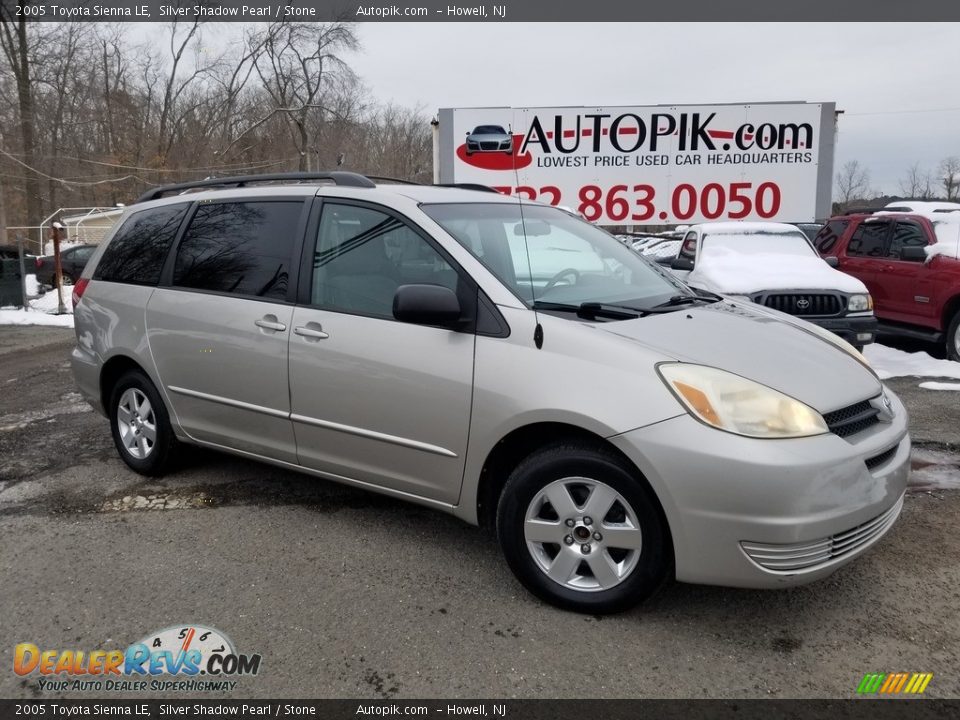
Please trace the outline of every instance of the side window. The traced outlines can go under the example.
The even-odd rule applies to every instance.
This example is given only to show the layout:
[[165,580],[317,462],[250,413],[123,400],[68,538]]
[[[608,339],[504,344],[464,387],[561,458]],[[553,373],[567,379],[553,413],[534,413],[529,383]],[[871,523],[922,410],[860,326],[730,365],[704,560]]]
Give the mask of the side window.
[[177,251],[173,280],[173,286],[282,300],[286,300],[292,255],[304,203],[297,201],[203,203],[194,215]]
[[163,265],[187,209],[186,204],[149,209],[130,215],[111,240],[96,268],[93,279],[97,280],[144,285],[154,285],[158,283]]
[[311,304],[325,309],[393,319],[393,299],[399,285],[417,283],[441,285],[457,291],[459,278],[456,270],[426,241],[403,222],[383,212],[362,207],[325,202],[315,248],[311,289]]
[[911,222],[897,222],[895,226],[889,252],[891,258],[901,259],[901,250],[905,247],[924,247],[928,244],[927,239],[921,227],[915,223]]
[[849,224],[849,220],[834,220],[829,222],[819,231],[814,240],[814,248],[822,255],[830,253],[835,247],[838,241],[843,235]]
[[853,256],[880,257],[886,256],[887,237],[890,226],[888,222],[863,222],[855,229],[847,248],[847,254]]

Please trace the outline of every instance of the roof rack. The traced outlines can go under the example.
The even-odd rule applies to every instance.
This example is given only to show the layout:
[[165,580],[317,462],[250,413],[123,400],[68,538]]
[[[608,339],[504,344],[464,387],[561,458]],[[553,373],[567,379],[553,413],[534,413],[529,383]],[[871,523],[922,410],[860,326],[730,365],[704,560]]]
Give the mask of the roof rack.
[[339,186],[365,188],[375,188],[375,183],[367,177],[356,173],[341,171],[331,171],[329,172],[296,172],[213,178],[196,181],[166,185],[154,188],[141,195],[136,202],[144,202],[157,199],[167,194],[202,188],[241,187],[251,184],[270,182],[287,182],[323,180],[330,181]]
[[866,214],[871,214],[882,211],[886,210],[886,208],[880,207],[865,207],[863,208],[854,208],[846,210],[841,214],[845,215]]
[[500,192],[490,186],[477,183],[440,183],[435,185],[437,187],[444,187],[465,189],[486,192],[498,193]]
[[376,181],[380,181],[388,183],[392,183],[406,185],[422,185],[424,184],[416,181],[392,177],[368,175],[366,176],[369,180]]

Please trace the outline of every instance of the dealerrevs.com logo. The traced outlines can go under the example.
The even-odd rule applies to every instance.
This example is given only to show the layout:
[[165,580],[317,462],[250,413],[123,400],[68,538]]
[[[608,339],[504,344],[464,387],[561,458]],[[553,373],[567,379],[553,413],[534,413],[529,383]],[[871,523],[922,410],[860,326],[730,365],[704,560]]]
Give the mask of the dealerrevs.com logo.
[[21,676],[37,675],[37,690],[58,692],[71,690],[116,692],[159,691],[219,691],[236,689],[238,676],[258,675],[262,655],[238,653],[233,644],[224,634],[210,627],[184,624],[180,626],[172,626],[147,636],[123,650],[41,649],[37,644],[26,642],[17,644],[14,653],[14,672]]

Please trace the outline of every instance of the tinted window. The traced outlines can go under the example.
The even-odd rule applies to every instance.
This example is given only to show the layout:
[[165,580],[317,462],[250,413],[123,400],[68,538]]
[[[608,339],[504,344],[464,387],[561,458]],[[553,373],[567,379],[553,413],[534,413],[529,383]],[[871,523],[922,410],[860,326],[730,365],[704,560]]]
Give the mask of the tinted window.
[[303,203],[290,201],[272,202],[247,202],[204,204],[199,207],[190,224],[177,251],[173,281],[174,286],[285,300],[287,295],[290,265]]
[[833,220],[826,224],[817,234],[814,239],[814,245],[820,254],[826,254],[833,250],[839,240],[843,235],[849,224],[849,220]]
[[886,240],[889,228],[889,223],[883,222],[863,222],[854,232],[847,249],[848,255],[858,256],[881,257],[886,255]]
[[895,226],[889,253],[890,257],[899,259],[901,251],[904,247],[924,247],[928,244],[927,239],[921,227],[915,223],[909,222],[897,222]]
[[97,267],[93,279],[144,285],[157,285],[168,252],[187,209],[187,205],[174,205],[141,211],[129,216],[110,242]]
[[457,291],[458,273],[428,242],[401,221],[380,211],[367,208],[325,203],[314,254],[311,302],[316,306],[346,312],[392,318],[393,299],[399,285],[417,283],[441,285]]

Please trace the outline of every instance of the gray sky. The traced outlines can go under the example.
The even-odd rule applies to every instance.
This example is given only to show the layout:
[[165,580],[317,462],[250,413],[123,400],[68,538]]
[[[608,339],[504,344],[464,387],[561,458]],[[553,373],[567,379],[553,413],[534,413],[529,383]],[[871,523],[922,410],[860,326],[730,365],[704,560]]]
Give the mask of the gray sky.
[[898,193],[898,181],[915,160],[932,171],[946,155],[960,155],[960,24],[838,24],[760,24],[718,23],[690,24],[578,23],[503,24],[465,23],[365,23],[358,25],[363,51],[349,60],[378,100],[421,105],[431,113],[440,107],[501,106],[630,105],[670,103],[751,102],[792,100],[833,101],[846,113],[840,117],[836,167],[855,158],[869,169],[874,190]]

